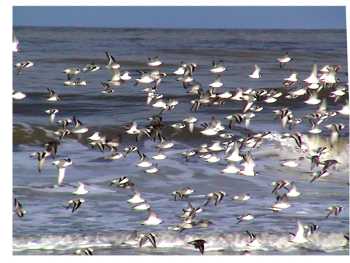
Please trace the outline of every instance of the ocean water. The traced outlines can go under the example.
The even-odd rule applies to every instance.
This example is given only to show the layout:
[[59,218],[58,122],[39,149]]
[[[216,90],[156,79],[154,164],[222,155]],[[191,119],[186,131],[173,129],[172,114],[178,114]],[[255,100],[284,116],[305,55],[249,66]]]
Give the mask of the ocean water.
[[[301,157],[293,142],[281,142],[281,134],[291,131],[283,128],[272,112],[287,105],[299,119],[319,107],[304,104],[302,99],[290,101],[281,97],[275,104],[262,104],[264,109],[255,116],[248,127],[237,125],[230,131],[225,115],[242,112],[243,102],[231,101],[219,106],[201,107],[198,112],[191,112],[190,102],[193,98],[171,74],[162,81],[159,90],[166,97],[180,101],[174,110],[163,114],[165,137],[175,143],[174,148],[164,151],[168,159],[153,162],[158,164],[159,171],[156,175],[146,174],[136,163],[138,159],[135,153],[119,160],[109,161],[104,159],[109,153],[90,148],[87,138],[97,131],[110,138],[121,135],[121,149],[133,144],[150,157],[158,152],[152,140],[135,141],[134,137],[125,135],[123,126],[134,120],[143,127],[150,122],[146,119],[160,111],[146,104],[146,95],[140,85],[134,85],[139,70],[151,70],[146,64],[148,57],[159,56],[164,63],[160,69],[169,74],[178,67],[181,61],[198,63],[194,76],[206,89],[215,78],[209,71],[213,60],[223,60],[227,69],[222,78],[224,86],[220,91],[241,89],[283,89],[282,80],[296,70],[302,80],[309,75],[312,65],[338,64],[342,67],[337,76],[342,83],[348,83],[346,31],[342,30],[210,30],[62,28],[15,27],[15,31],[22,51],[13,55],[13,61],[31,60],[35,65],[16,76],[14,69],[14,89],[27,93],[26,99],[13,102],[13,195],[20,200],[27,212],[22,219],[13,214],[13,254],[73,254],[79,248],[92,247],[95,254],[121,255],[148,254],[160,255],[199,254],[186,242],[199,238],[206,239],[206,254],[237,254],[247,253],[263,255],[278,254],[349,254],[349,247],[344,235],[349,233],[349,137],[348,116],[338,115],[325,121],[321,126],[323,132],[319,135],[309,135],[310,124],[305,120],[292,131],[301,131],[310,150],[329,144],[329,130],[323,127],[330,123],[340,122],[347,124],[328,156],[340,162],[329,176],[311,183],[310,160],[298,160],[299,166],[295,168],[281,167],[281,160]],[[260,132],[271,131],[273,136],[251,152],[256,163],[256,177],[249,177],[220,173],[227,163],[223,158],[217,163],[210,164],[196,156],[185,162],[180,152],[198,147],[204,143],[211,144],[214,140],[230,141],[217,136],[207,137],[200,133],[202,123],[210,120],[212,115],[221,120],[227,131],[241,137]],[[67,135],[61,142],[56,159],[70,157],[74,164],[67,169],[63,187],[55,187],[58,171],[52,164],[53,159],[47,158],[42,173],[38,173],[36,160],[30,157],[33,152],[42,151],[45,143],[57,137],[53,133],[59,126],[50,122],[45,110],[53,107],[59,109],[56,120],[76,116],[90,130],[81,136]],[[227,194],[219,205],[210,204],[198,215],[198,219],[208,219],[215,224],[206,229],[196,227],[179,232],[168,229],[182,221],[179,216],[187,204],[186,200],[174,201],[171,192],[190,185],[195,191],[194,196],[189,198],[195,207],[202,205],[206,199],[202,197],[210,192],[223,191]],[[124,176],[128,176],[164,222],[157,226],[144,226],[140,223],[147,218],[147,212],[134,212],[126,201],[133,195],[130,190],[110,186],[110,180]],[[122,70],[128,70],[134,79],[116,88],[111,95],[102,94],[101,81],[110,80],[111,73],[103,66],[107,63],[104,51],[109,51],[121,65]],[[275,202],[271,182],[282,179],[295,182],[301,196],[290,199],[291,207],[278,213],[272,212],[270,207]],[[87,81],[87,86],[74,88],[62,85],[66,78],[63,69],[75,66],[81,68],[93,61],[102,66],[100,72],[80,73],[79,77]],[[295,233],[298,220],[304,224],[319,224],[319,228],[304,245],[289,242],[289,232]],[[79,182],[85,183],[89,193],[82,197],[86,201],[75,214],[64,208],[69,199],[78,198],[72,194]],[[158,248],[139,248],[137,241],[141,233],[152,232],[157,235]],[[180,131],[171,128],[171,124],[182,121],[186,116],[195,116],[198,120],[192,134],[186,128]],[[295,59],[281,70],[275,59],[287,51]],[[341,205],[344,211],[339,215],[326,218],[327,208],[332,205]],[[248,77],[255,63],[262,68],[262,78],[254,81]],[[47,102],[47,88],[53,89],[62,97],[60,102]],[[257,234],[259,246],[247,246],[247,230]],[[248,192],[252,198],[246,202],[233,202],[232,196]],[[238,224],[236,217],[248,213],[254,214],[255,220]],[[339,110],[344,100],[335,103],[328,99],[328,111]]]

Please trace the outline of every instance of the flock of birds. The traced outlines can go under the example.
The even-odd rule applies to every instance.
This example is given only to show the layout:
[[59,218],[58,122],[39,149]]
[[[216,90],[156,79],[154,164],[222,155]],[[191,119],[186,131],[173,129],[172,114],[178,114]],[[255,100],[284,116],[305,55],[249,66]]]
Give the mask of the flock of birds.
[[[56,159],[57,151],[66,136],[83,134],[91,132],[88,141],[92,148],[96,148],[102,152],[109,150],[110,154],[104,158],[110,160],[126,159],[130,154],[137,154],[140,160],[135,164],[149,174],[159,173],[158,163],[167,158],[166,151],[174,146],[174,142],[164,137],[162,130],[164,126],[164,115],[175,108],[180,103],[175,99],[169,98],[165,99],[160,90],[162,79],[175,77],[191,97],[191,111],[195,112],[206,106],[220,106],[229,101],[244,102],[241,112],[226,116],[227,126],[214,116],[210,121],[197,126],[198,119],[193,116],[187,116],[181,122],[170,124],[174,130],[188,129],[192,133],[196,127],[202,135],[217,138],[210,145],[204,144],[197,148],[181,152],[185,162],[197,157],[208,163],[215,163],[223,159],[228,164],[221,172],[227,174],[235,174],[252,177],[257,175],[252,151],[262,145],[266,139],[271,138],[271,132],[257,133],[238,138],[228,131],[237,124],[248,127],[252,119],[264,109],[264,104],[274,104],[281,96],[291,100],[305,96],[304,103],[308,105],[319,105],[318,109],[300,118],[296,118],[291,110],[286,107],[272,111],[283,127],[291,131],[282,135],[280,140],[295,141],[295,149],[310,161],[311,182],[330,175],[331,171],[339,164],[337,160],[327,158],[329,152],[338,139],[345,125],[341,123],[330,123],[331,119],[338,115],[349,116],[349,103],[341,104],[337,111],[327,111],[327,99],[338,103],[347,93],[347,87],[339,82],[336,75],[341,67],[337,65],[326,65],[318,71],[317,65],[313,65],[310,75],[302,81],[298,77],[298,73],[294,72],[283,80],[283,89],[238,89],[222,92],[218,90],[224,86],[220,78],[227,70],[223,61],[214,61],[210,70],[215,79],[206,90],[195,78],[195,72],[199,66],[194,63],[183,63],[172,73],[161,72],[162,61],[157,57],[149,58],[147,64],[150,69],[147,73],[140,71],[137,77],[132,77],[129,71],[121,71],[121,66],[111,54],[106,52],[107,61],[104,66],[93,63],[86,65],[82,70],[76,67],[68,68],[63,71],[67,78],[63,85],[76,88],[87,85],[88,82],[77,77],[82,72],[90,74],[104,68],[112,73],[111,79],[103,82],[101,92],[107,96],[113,93],[115,88],[128,81],[135,80],[135,85],[141,85],[146,95],[146,103],[160,112],[146,119],[150,123],[142,127],[135,121],[123,127],[126,135],[135,137],[136,144],[120,149],[120,136],[109,138],[97,131],[91,131],[76,116],[55,121],[56,115],[60,113],[55,107],[46,110],[51,125],[58,125],[54,133],[58,139],[47,142],[41,150],[30,155],[37,160],[38,172],[42,172],[49,157],[53,159],[52,164],[58,168],[57,187],[62,186],[67,168],[74,164],[70,158]],[[206,228],[214,223],[206,219],[196,220],[201,212],[212,204],[218,207],[227,194],[223,191],[213,192],[202,196],[205,201],[200,207],[194,207],[191,202],[191,196],[196,190],[188,186],[171,192],[175,200],[185,200],[189,203],[180,216],[181,222],[169,229],[176,231],[182,231],[195,227]],[[127,176],[111,180],[110,186],[130,190],[133,195],[127,202],[131,204],[134,211],[148,211],[148,216],[141,224],[151,226],[158,225],[164,222],[138,190],[134,182]],[[276,196],[276,202],[272,204],[271,210],[276,213],[290,207],[289,199],[300,196],[296,183],[285,180],[279,180],[272,183],[272,194]],[[296,130],[301,121],[308,121],[311,127],[308,133],[313,134],[321,134],[323,127],[330,130],[329,146],[320,147],[316,149],[309,149],[304,140],[304,135]],[[291,233],[290,241],[296,243],[308,243],[308,237],[318,230],[318,225],[304,225],[298,221],[297,233]],[[150,158],[138,147],[138,142],[145,138],[155,141],[158,153]],[[140,248],[147,245],[157,248],[157,233],[147,232],[138,236]],[[77,198],[69,201],[66,206],[73,213],[84,207],[84,198]],[[15,63],[16,73],[21,74],[35,65],[31,60]],[[202,254],[205,250],[206,240],[198,239],[187,242]],[[344,207],[335,205],[327,208],[326,217],[338,216]],[[62,99],[54,89],[48,89],[47,101],[55,103]],[[287,54],[277,59],[280,69],[284,68],[294,59]],[[15,197],[15,212],[20,217],[25,216],[26,212],[21,202]],[[246,77],[256,80],[263,78],[259,65],[254,65],[254,71]],[[79,182],[74,194],[80,196],[89,194],[83,182]],[[280,162],[282,166],[293,168],[299,166],[297,158]],[[232,200],[236,202],[247,202],[250,198],[250,194],[233,195]],[[237,216],[237,223],[254,220],[254,215],[248,213]],[[258,242],[256,234],[246,231],[249,237],[248,246],[256,246]],[[19,91],[13,91],[13,100],[26,100],[27,94]],[[93,255],[93,248],[77,249],[77,254]],[[14,52],[19,51],[18,39],[14,39]],[[324,92],[327,94],[323,100],[318,97]],[[327,119],[329,124],[320,127]]]

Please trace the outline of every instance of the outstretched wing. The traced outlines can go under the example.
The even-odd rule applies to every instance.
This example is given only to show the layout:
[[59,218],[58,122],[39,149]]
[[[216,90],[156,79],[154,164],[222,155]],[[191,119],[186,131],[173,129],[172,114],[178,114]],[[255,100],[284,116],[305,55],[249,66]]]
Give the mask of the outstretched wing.
[[61,185],[64,179],[65,175],[65,168],[59,168],[58,171],[59,172],[58,179],[58,185]]
[[202,255],[204,254],[204,243],[200,243],[198,246],[199,250]]

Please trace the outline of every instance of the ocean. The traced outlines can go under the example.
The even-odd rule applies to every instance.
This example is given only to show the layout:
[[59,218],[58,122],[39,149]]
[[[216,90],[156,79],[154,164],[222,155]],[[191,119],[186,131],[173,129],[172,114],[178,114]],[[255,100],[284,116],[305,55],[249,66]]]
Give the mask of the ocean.
[[[279,165],[282,160],[299,157],[294,143],[281,143],[281,134],[291,132],[281,126],[272,111],[287,106],[298,119],[317,109],[318,105],[306,105],[301,99],[290,100],[280,97],[277,102],[263,105],[264,109],[256,114],[248,127],[236,125],[230,130],[225,116],[242,111],[243,102],[231,101],[219,106],[204,106],[192,113],[190,102],[195,96],[187,94],[181,83],[171,74],[182,62],[198,64],[198,68],[193,74],[206,90],[215,77],[209,71],[213,60],[223,60],[227,69],[221,77],[224,84],[220,91],[243,89],[284,89],[281,81],[295,71],[301,80],[307,78],[313,65],[340,64],[341,68],[337,75],[341,83],[348,83],[346,30],[253,30],[153,29],[15,27],[14,31],[20,43],[20,52],[13,54],[13,63],[30,59],[35,65],[17,75],[14,68],[13,88],[26,94],[26,99],[13,102],[13,196],[19,200],[27,212],[21,219],[13,212],[13,251],[14,255],[61,254],[70,255],[80,248],[92,247],[95,255],[200,255],[188,242],[199,238],[207,240],[205,254],[234,255],[245,253],[262,255],[317,254],[349,254],[348,243],[344,235],[349,233],[349,118],[340,114],[321,124],[322,133],[318,135],[307,134],[311,124],[304,120],[293,130],[303,133],[310,148],[328,145],[330,133],[324,126],[330,123],[342,122],[347,126],[341,132],[338,143],[331,149],[330,156],[340,162],[329,176],[311,183],[310,161],[306,158],[298,160],[299,166],[294,169]],[[136,142],[134,136],[125,135],[123,127],[134,120],[142,127],[149,123],[147,118],[160,111],[147,104],[142,85],[134,85],[139,70],[148,71],[147,58],[157,56],[164,62],[160,69],[169,74],[161,83],[159,91],[165,97],[180,101],[173,111],[163,113],[163,135],[174,143],[174,147],[164,151],[167,159],[151,162],[158,163],[158,174],[146,174],[143,169],[135,165],[138,159],[137,154],[130,154],[126,158],[111,161],[104,159],[110,152],[90,148],[87,138],[97,131],[109,138],[121,135],[121,150],[129,145],[137,145],[140,151],[151,157],[158,152],[153,141],[145,138]],[[273,136],[252,152],[257,176],[251,177],[220,173],[227,166],[222,157],[218,163],[208,163],[195,156],[187,162],[180,153],[206,143],[210,146],[213,141],[228,141],[217,136],[209,137],[200,133],[201,123],[210,121],[213,116],[221,120],[227,131],[240,137],[269,130]],[[58,137],[52,133],[60,126],[50,123],[45,109],[58,108],[57,120],[75,116],[90,130],[82,135],[68,135],[61,140],[56,159],[70,157],[74,163],[67,168],[63,186],[57,188],[57,170],[48,156],[41,174],[37,170],[37,161],[29,155],[42,150],[45,143]],[[180,232],[168,229],[181,222],[179,215],[187,205],[186,199],[174,201],[171,192],[190,185],[196,192],[189,198],[195,207],[202,205],[208,192],[223,191],[227,194],[218,205],[210,204],[196,217],[214,222],[207,228],[194,227]],[[139,224],[148,217],[146,211],[133,211],[127,201],[133,195],[130,190],[110,186],[111,180],[124,176],[129,178],[164,222],[157,226],[146,226]],[[277,198],[272,193],[272,182],[282,179],[295,182],[301,196],[290,199],[291,207],[275,214],[270,208]],[[106,51],[110,52],[121,66],[122,71],[128,70],[133,79],[115,88],[113,94],[102,94],[102,81],[110,80],[111,74],[105,67],[107,63]],[[80,73],[79,77],[88,82],[86,87],[67,87],[62,84],[67,79],[62,70],[72,67],[82,68],[91,61],[102,66],[98,72]],[[304,224],[315,223],[320,227],[305,244],[295,244],[289,241],[289,232],[295,233],[298,220]],[[64,208],[68,201],[77,197],[72,194],[79,182],[83,182],[89,192],[83,196],[85,203],[74,213]],[[158,248],[138,247],[139,233],[154,232],[157,237]],[[198,120],[192,133],[185,128],[179,131],[170,126],[189,116],[195,116]],[[287,51],[294,60],[281,69],[276,59]],[[257,234],[260,246],[247,246],[247,230]],[[62,99],[57,102],[47,102],[47,88],[54,89]],[[326,218],[328,206],[341,205],[344,212]],[[249,78],[255,63],[261,67],[262,78],[257,80]],[[232,196],[248,192],[252,198],[245,202],[234,202]],[[256,219],[238,224],[236,217],[249,212]],[[343,99],[335,103],[328,99],[327,110],[339,111]]]

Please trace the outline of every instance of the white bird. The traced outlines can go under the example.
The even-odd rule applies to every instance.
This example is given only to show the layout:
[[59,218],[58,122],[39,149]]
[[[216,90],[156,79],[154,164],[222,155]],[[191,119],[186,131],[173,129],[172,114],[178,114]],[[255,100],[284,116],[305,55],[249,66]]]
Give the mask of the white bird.
[[158,172],[159,171],[159,167],[158,169],[157,165],[154,166],[150,168],[145,170],[145,173],[150,174],[154,174]]
[[162,61],[157,57],[153,57],[155,58],[148,58],[148,62],[147,65],[151,67],[157,67],[161,65],[162,63]]
[[261,71],[260,67],[256,64],[254,66],[254,72],[248,76],[253,79],[257,79],[261,78],[261,74],[260,71]]
[[284,160],[283,162],[282,160],[280,164],[283,166],[293,168],[297,167],[299,164],[294,160]]
[[211,123],[205,123],[202,125],[206,128],[203,130],[199,132],[203,134],[204,135],[209,136],[213,136],[217,134],[219,132],[224,130],[225,128],[226,127],[222,126],[221,121],[218,120],[214,117],[213,116],[210,122]]
[[55,102],[60,100],[60,99],[58,95],[54,90],[47,88],[48,92],[49,92],[48,96],[47,101],[53,101]]
[[86,255],[90,256],[93,255],[94,251],[95,250],[89,247],[87,248],[81,249],[77,249],[75,252],[76,255]]
[[12,96],[13,99],[16,100],[24,100],[22,99],[26,98],[26,94],[22,92],[18,91],[13,91]]
[[337,83],[336,72],[334,69],[331,69],[328,73],[325,73],[320,77],[320,81],[327,84],[333,84]]
[[204,153],[204,152],[200,155],[199,156],[199,157],[206,160],[210,158],[212,155],[211,153]]
[[15,66],[17,70],[17,74],[18,74],[24,69],[26,69],[31,67],[35,64],[31,61],[27,60],[28,61],[22,61],[15,64]]
[[192,133],[194,129],[194,125],[197,121],[197,117],[196,119],[194,116],[191,116],[187,117],[182,121],[188,124],[188,128],[191,133]]
[[181,199],[185,199],[183,198],[190,196],[193,192],[194,194],[194,189],[190,187],[186,187],[182,188],[172,192],[172,195],[174,195],[174,198],[176,202],[176,198],[179,197]]
[[250,214],[243,214],[245,215],[238,216],[237,219],[238,220],[237,224],[238,224],[243,221],[250,221],[254,219],[254,216]]
[[273,97],[269,97],[265,99],[264,102],[268,103],[270,103],[268,104],[273,103],[277,101],[277,99]]
[[94,72],[100,69],[100,66],[99,66],[94,63],[90,63],[92,64],[88,64],[83,68],[83,72]]
[[66,68],[68,69],[64,69],[63,74],[64,72],[67,76],[67,80],[72,80],[72,78],[80,73],[80,69],[78,68]]
[[150,74],[146,73],[143,73],[143,71],[141,77],[137,78],[136,77],[136,81],[137,83],[146,84],[150,84],[154,82],[155,82],[155,80]]
[[271,210],[275,212],[278,212],[284,209],[286,209],[290,207],[291,206],[289,202],[286,194],[281,195],[283,196],[277,196],[277,201],[272,205]]
[[133,78],[129,75],[131,74],[127,71],[123,72],[123,73],[120,77],[121,80],[126,81],[130,80]]
[[255,176],[256,174],[255,170],[254,172],[255,163],[250,153],[246,153],[248,154],[243,155],[244,163],[243,161],[242,165],[244,169],[241,169],[239,172],[240,175],[249,176]]
[[83,134],[87,132],[88,132],[88,128],[83,126],[82,122],[79,120],[74,116],[73,119],[74,128],[70,131],[74,134]]
[[281,69],[283,65],[291,61],[292,60],[291,56],[290,58],[287,51],[286,54],[284,56],[277,58],[278,63],[279,62],[280,67]]
[[298,74],[297,72],[293,72],[288,78],[284,78],[283,84],[286,86],[290,86],[296,83],[297,81],[298,83],[298,77],[297,79]]
[[321,74],[322,73],[328,73],[329,71],[330,65],[326,65],[324,66],[320,69]]
[[72,160],[69,158],[65,159],[57,160],[51,163],[57,167],[59,172],[58,179],[58,185],[60,186],[62,183],[65,176],[65,172],[66,168],[72,165]]
[[163,160],[167,158],[167,156],[161,153],[158,154],[153,156],[152,155],[152,159],[157,160]]
[[112,152],[109,156],[104,157],[104,159],[111,160],[118,160],[124,157],[124,154],[119,152],[113,151]]
[[293,97],[291,98],[294,98],[305,95],[307,93],[307,89],[305,88],[302,88],[292,91],[289,92],[289,95]]
[[186,161],[189,161],[189,158],[195,155],[196,153],[197,152],[193,150],[189,150],[189,151],[182,152],[181,155],[185,157]]
[[164,95],[162,94],[158,94],[154,92],[156,91],[152,90],[151,91],[147,93],[147,100],[146,102],[148,106],[153,100],[157,100],[162,99]]
[[142,202],[144,203],[139,203],[132,207],[132,209],[136,210],[137,211],[144,211],[150,209],[151,206],[146,202]]
[[301,222],[299,221],[297,221],[297,232],[295,234],[291,233],[290,232],[291,237],[290,238],[290,242],[301,244],[302,243],[308,242],[308,241],[305,237],[305,229]]
[[158,225],[162,223],[162,221],[156,213],[150,209],[149,208],[149,213],[148,218],[141,223],[143,225],[151,225],[153,226]]
[[219,88],[223,86],[223,84],[220,77],[218,77],[214,80],[215,81],[211,83],[210,82],[209,87],[214,88]]
[[220,159],[220,158],[214,154],[210,154],[209,158],[206,158],[206,161],[209,163],[215,163],[221,160]]
[[166,109],[167,107],[167,103],[162,99],[157,100],[153,105],[152,103],[152,107],[157,108]]
[[144,168],[148,168],[152,166],[152,163],[148,161],[146,155],[142,153],[143,154],[139,153],[140,161],[141,162],[137,163],[137,166],[140,167]]
[[221,172],[223,173],[230,174],[235,174],[239,172],[241,170],[235,166],[235,165],[231,163],[232,164],[228,164]]
[[218,94],[217,97],[224,99],[228,99],[232,97],[232,93],[228,91],[225,91],[225,92]]
[[316,90],[316,92],[318,92],[324,87],[319,83],[313,83],[311,84],[306,84],[306,88],[309,90]]
[[309,94],[309,98],[305,101],[303,102],[310,105],[316,105],[320,103],[321,101],[318,97],[317,92],[309,92],[310,96]]
[[71,86],[75,87],[80,86],[85,86],[87,85],[87,81],[79,79],[78,77],[77,79],[64,81],[64,86]]
[[89,140],[94,141],[98,141],[103,139],[103,138],[100,134],[99,132],[94,132],[93,135],[92,135],[89,137],[88,138]]
[[207,128],[201,131],[200,132],[204,135],[209,136],[213,136],[217,134],[218,132],[217,130],[213,128],[207,127]]
[[298,197],[300,194],[300,192],[298,191],[294,182],[291,182],[289,186],[291,187],[288,191],[286,195],[289,197]]
[[249,112],[244,114],[245,123],[245,127],[248,128],[250,124],[251,119],[256,116],[255,115],[253,112]]
[[146,201],[141,197],[141,193],[135,190],[134,192],[134,196],[133,194],[132,198],[128,199],[127,202],[133,204],[138,204],[143,203]]
[[121,80],[120,71],[117,69],[111,69],[112,76],[111,79],[106,82],[107,84],[115,86],[120,86],[121,84]]
[[346,104],[341,106],[343,107],[339,110],[337,112],[341,114],[342,115],[349,115],[350,113],[350,107],[349,102],[346,102]]
[[318,134],[322,132],[323,131],[319,128],[319,124],[313,119],[309,119],[310,124],[311,122],[312,127],[308,132],[312,134]]
[[114,57],[108,52],[105,52],[106,55],[108,60],[108,64],[106,66],[107,69],[113,70],[117,70],[121,67],[120,66],[116,61]]
[[222,61],[217,62],[213,61],[212,65],[212,69],[211,67],[210,72],[214,74],[218,74],[223,73],[226,69],[224,65],[223,66]]
[[175,123],[170,125],[172,126],[171,127],[175,129],[182,129],[186,127],[187,126],[183,123]]
[[126,131],[127,134],[134,135],[140,134],[140,130],[136,127],[138,126],[136,122],[134,120],[131,125]]
[[183,83],[189,83],[194,81],[194,79],[192,75],[187,75],[187,76],[179,78],[178,80],[182,80]]
[[344,86],[337,86],[335,90],[330,93],[330,97],[334,98],[334,101],[337,102],[339,98],[347,94],[346,93],[347,88]]
[[224,150],[224,148],[221,144],[221,141],[215,141],[212,143],[213,144],[209,146],[208,149],[213,152],[218,152]]
[[53,123],[56,115],[59,111],[58,109],[53,109],[49,108],[51,109],[45,110],[45,114],[46,112],[49,116],[50,122]]
[[308,84],[317,84],[319,83],[319,79],[317,77],[317,64],[314,64],[312,70],[312,71],[308,78],[304,79],[304,83],[305,82]]
[[330,137],[332,146],[336,141],[337,141],[340,133],[345,127],[345,125],[341,123],[334,123],[324,126],[328,129],[331,130],[331,135]]
[[240,89],[236,89],[236,91],[235,95],[230,98],[231,100],[238,101],[242,101],[243,99],[243,90],[239,88]]
[[224,118],[228,120],[229,120],[229,126],[230,130],[232,128],[234,124],[241,124],[244,119],[245,119],[245,114],[237,113],[235,114],[228,115]]
[[13,34],[12,45],[12,52],[18,52],[19,50],[19,41],[16,36],[14,32]]
[[172,148],[174,146],[174,142],[169,141],[165,140],[162,136],[161,138],[161,142],[155,146],[158,147],[156,148],[163,150]]
[[179,76],[184,75],[185,71],[186,64],[182,64],[181,66],[176,69],[173,73],[174,74]]
[[251,199],[250,194],[243,194],[239,195],[235,195],[233,198],[233,200],[238,201],[246,201],[250,199],[250,197]]
[[83,183],[79,182],[78,181],[78,185],[77,189],[73,192],[73,194],[78,195],[84,195],[88,193],[88,190],[85,189],[85,185]]

